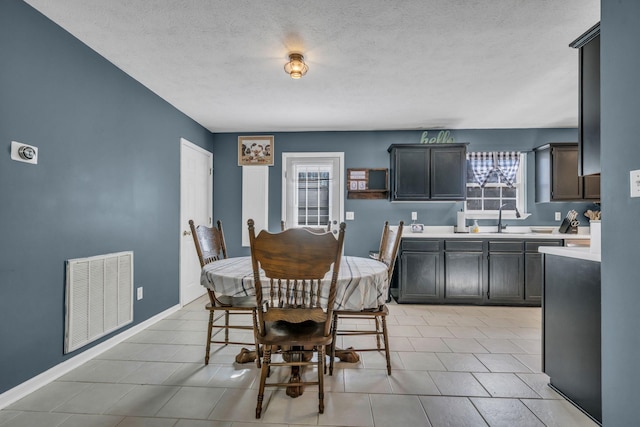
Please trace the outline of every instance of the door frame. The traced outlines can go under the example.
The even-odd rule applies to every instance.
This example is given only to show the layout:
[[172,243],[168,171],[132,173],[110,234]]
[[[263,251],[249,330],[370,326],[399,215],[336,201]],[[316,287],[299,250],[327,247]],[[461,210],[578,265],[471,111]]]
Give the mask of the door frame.
[[[191,142],[184,138],[180,138],[180,218],[178,235],[179,241],[179,302],[181,307],[187,304],[184,300],[185,296],[184,293],[183,272],[186,267],[183,264],[184,260],[182,255],[187,246],[183,234],[184,230],[189,231],[187,221],[185,207],[183,203],[182,194],[185,177],[183,158],[183,151],[186,147],[209,157],[209,163],[210,173],[208,177],[208,191],[211,203],[207,205],[210,222],[209,226],[212,226],[213,220],[213,153]],[[203,287],[203,294],[206,292]]]
[[344,152],[282,152],[282,188],[281,192],[282,196],[281,215],[281,219],[286,222],[287,220],[287,202],[286,198],[287,190],[287,181],[286,177],[287,169],[287,159],[291,157],[294,158],[337,158],[339,164],[337,173],[338,171],[339,214],[339,218],[331,218],[331,220],[335,220],[339,223],[344,222],[345,173]]

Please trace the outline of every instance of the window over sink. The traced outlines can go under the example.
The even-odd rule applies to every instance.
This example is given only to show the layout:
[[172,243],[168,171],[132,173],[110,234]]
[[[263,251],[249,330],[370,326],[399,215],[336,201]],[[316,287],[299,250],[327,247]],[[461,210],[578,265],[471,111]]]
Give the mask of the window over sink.
[[465,217],[472,219],[480,219],[497,218],[500,206],[507,205],[502,208],[503,219],[516,219],[516,207],[524,219],[526,215],[526,154],[521,152],[467,152],[467,176],[465,210]]

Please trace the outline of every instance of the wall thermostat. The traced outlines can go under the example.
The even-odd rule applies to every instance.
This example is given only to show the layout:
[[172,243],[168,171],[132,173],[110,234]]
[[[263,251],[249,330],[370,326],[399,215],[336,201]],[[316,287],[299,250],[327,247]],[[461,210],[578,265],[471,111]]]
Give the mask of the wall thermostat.
[[38,151],[37,147],[29,145],[14,141],[12,141],[11,150],[11,158],[14,160],[33,164],[37,164],[38,156]]

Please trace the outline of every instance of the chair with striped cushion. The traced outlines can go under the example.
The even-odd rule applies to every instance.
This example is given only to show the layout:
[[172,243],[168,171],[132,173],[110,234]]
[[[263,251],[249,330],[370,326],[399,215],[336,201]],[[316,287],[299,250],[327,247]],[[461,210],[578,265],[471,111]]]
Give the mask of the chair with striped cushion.
[[[376,339],[376,348],[353,348],[354,351],[384,351],[386,359],[387,371],[390,376],[391,372],[391,365],[389,344],[386,317],[389,312],[385,303],[375,309],[358,311],[335,310],[333,314],[334,318],[333,337],[329,370],[330,375],[333,374],[336,340],[336,336],[351,336],[374,335]],[[395,229],[390,228],[387,220],[384,224],[379,251],[374,256],[377,260],[386,264],[388,273],[388,280],[391,281],[402,233],[403,221],[400,221],[399,226]],[[371,319],[373,322],[373,329],[364,330],[358,329],[340,328],[340,319]]]
[[[210,300],[205,307],[209,312],[209,317],[205,358],[205,364],[209,364],[211,344],[222,344],[247,345],[256,349],[256,363],[260,368],[259,348],[254,338],[253,342],[232,340],[229,336],[229,330],[253,331],[252,319],[256,308],[255,298],[251,296],[243,297],[233,297],[217,295],[210,289],[206,289]],[[203,225],[196,226],[192,220],[188,220],[196,250],[201,267],[227,257],[225,240],[221,221],[217,220],[217,227],[210,227]],[[235,323],[231,321],[231,316],[244,316],[245,322],[239,322]],[[224,331],[224,339],[216,339],[217,334]],[[217,321],[224,318],[223,322]],[[214,333],[214,329],[219,329]]]

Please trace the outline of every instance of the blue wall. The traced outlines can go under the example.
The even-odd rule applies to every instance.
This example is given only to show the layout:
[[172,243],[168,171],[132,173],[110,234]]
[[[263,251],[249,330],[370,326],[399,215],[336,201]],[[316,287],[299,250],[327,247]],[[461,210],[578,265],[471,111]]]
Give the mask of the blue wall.
[[[0,393],[63,361],[65,260],[133,249],[135,282],[145,287],[145,298],[135,303],[135,324],[179,303],[179,203],[180,136],[211,150],[212,135],[83,44],[20,0],[1,0],[0,8],[0,171]],[[39,162],[36,166],[11,160],[9,154],[12,139],[39,147]]]
[[638,82],[640,29],[640,3],[636,0],[603,0],[601,7],[601,137],[602,141],[601,156],[603,207],[602,234],[602,300],[603,424],[608,427],[638,425],[638,412],[640,373],[638,366],[638,356],[640,352],[640,334],[638,330],[640,293],[640,280],[638,276],[638,249],[640,242],[640,198],[629,198],[629,171],[640,169],[640,145],[638,141],[638,118],[640,114],[640,86]]
[[[387,149],[392,143],[419,143],[422,131],[342,132],[264,133],[274,135],[275,154],[273,167],[269,167],[269,229],[279,230],[281,215],[281,152],[330,151],[345,152],[345,168],[378,167],[389,168],[389,156]],[[464,206],[462,202],[417,203],[391,203],[386,200],[362,200],[346,199],[344,211],[354,211],[355,221],[347,221],[347,237],[345,241],[345,253],[350,255],[365,256],[379,245],[380,231],[385,220],[396,223],[402,220],[409,224],[412,211],[418,211],[418,222],[428,225],[456,225],[456,213]],[[223,220],[226,240],[230,254],[236,256],[248,253],[248,249],[240,247],[241,229],[247,225],[241,223],[241,167],[237,166],[237,134],[215,134],[214,142],[214,217]],[[528,151],[538,146],[551,142],[577,142],[577,129],[503,129],[499,130],[452,130],[451,134],[457,142],[470,142],[469,151],[512,150]],[[524,221],[506,221],[514,225],[560,225],[554,219],[554,211],[561,211],[563,216],[572,208],[581,213],[594,206],[589,203],[535,203],[534,155],[530,152],[527,163],[528,211],[533,214]],[[497,220],[481,220],[480,224],[495,225]],[[581,215],[582,225],[588,225],[588,220]]]

